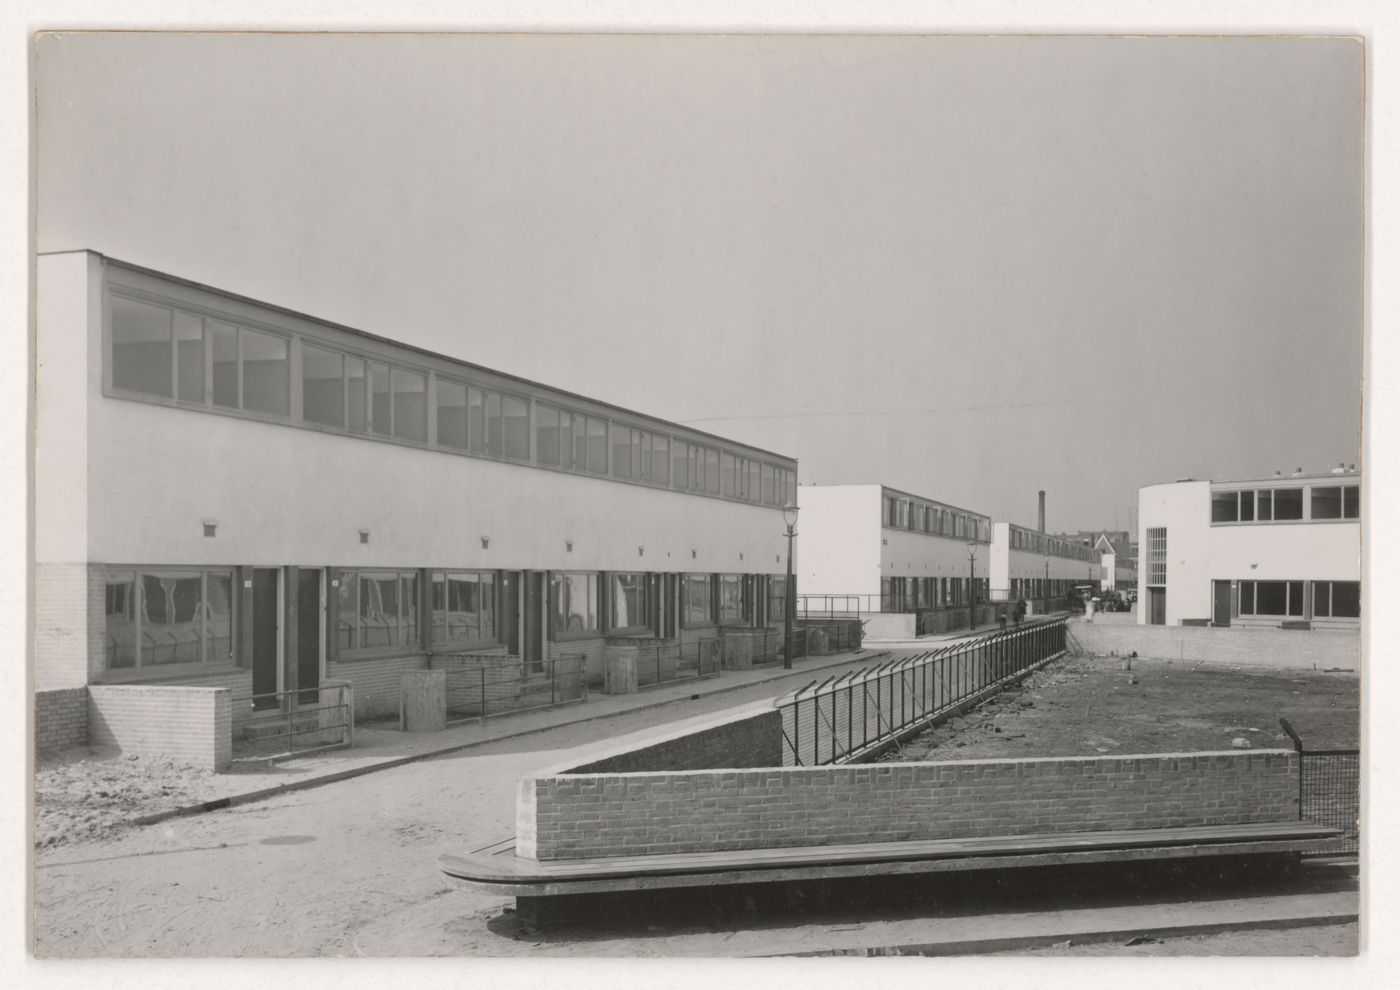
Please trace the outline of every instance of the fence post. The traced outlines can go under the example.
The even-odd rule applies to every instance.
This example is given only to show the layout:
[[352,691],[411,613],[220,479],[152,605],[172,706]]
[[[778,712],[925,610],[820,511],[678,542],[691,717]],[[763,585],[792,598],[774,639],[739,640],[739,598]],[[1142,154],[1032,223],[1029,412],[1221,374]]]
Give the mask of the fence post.
[[486,672],[483,666],[479,671],[480,675],[481,691],[481,718],[484,720],[488,713],[487,706],[486,679]]

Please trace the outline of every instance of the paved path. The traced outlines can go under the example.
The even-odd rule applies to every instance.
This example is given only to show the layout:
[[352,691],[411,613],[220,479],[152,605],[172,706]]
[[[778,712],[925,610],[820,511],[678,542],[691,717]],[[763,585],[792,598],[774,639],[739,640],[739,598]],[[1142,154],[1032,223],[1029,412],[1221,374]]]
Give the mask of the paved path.
[[235,764],[231,773],[216,775],[206,789],[209,798],[199,805],[158,809],[136,820],[151,825],[167,818],[262,800],[286,792],[331,783],[494,742],[665,706],[667,710],[656,722],[740,704],[745,701],[776,696],[843,671],[877,663],[889,654],[882,647],[851,653],[796,659],[792,671],[780,667],[741,671],[726,671],[715,677],[663,685],[632,695],[605,695],[592,692],[586,702],[471,721],[432,733],[406,733],[392,727],[355,728],[354,746],[271,763],[262,760]]

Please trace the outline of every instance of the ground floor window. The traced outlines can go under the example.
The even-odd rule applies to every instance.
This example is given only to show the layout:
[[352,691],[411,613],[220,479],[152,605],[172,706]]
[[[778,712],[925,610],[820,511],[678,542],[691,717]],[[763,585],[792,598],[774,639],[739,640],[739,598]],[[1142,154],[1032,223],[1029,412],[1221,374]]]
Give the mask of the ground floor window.
[[741,574],[720,574],[718,578],[718,587],[719,623],[724,624],[736,624],[746,621],[748,617],[747,601],[744,592],[744,580]]
[[494,571],[434,571],[431,580],[432,641],[434,645],[495,642],[497,634],[496,612],[497,608],[496,576]]
[[416,646],[420,641],[418,626],[418,571],[370,570],[344,570],[340,576],[338,619],[338,646],[342,654],[359,650],[374,650],[398,646]]
[[690,627],[714,624],[712,584],[710,575],[689,573],[682,576],[682,616],[684,626]]
[[1314,583],[1314,599],[1313,616],[1319,618],[1360,618],[1360,583],[1355,581],[1338,581],[1330,582],[1320,581]]
[[785,620],[786,614],[786,590],[787,580],[784,575],[771,575],[768,580],[768,614],[771,620]]
[[646,628],[650,620],[651,602],[649,575],[634,572],[618,573],[608,574],[608,628],[613,630]]
[[1239,615],[1244,616],[1285,616],[1302,617],[1304,606],[1303,581],[1240,581]]
[[111,670],[165,667],[182,664],[234,663],[233,635],[236,607],[233,569],[130,569],[108,571],[105,594],[105,664]]
[[551,580],[551,599],[552,605],[551,628],[556,637],[596,632],[600,629],[599,620],[599,575],[595,572],[553,572]]

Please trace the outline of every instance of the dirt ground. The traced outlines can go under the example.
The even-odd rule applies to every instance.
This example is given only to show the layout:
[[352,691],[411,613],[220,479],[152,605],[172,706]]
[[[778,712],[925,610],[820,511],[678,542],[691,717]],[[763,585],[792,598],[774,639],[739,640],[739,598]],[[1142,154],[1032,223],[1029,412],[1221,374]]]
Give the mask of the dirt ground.
[[884,756],[886,762],[1010,757],[1217,751],[1240,747],[1236,740],[1246,740],[1251,748],[1293,748],[1278,719],[1287,717],[1309,749],[1350,748],[1359,745],[1359,677],[1354,673],[1327,673],[1138,659],[1129,662],[1117,657],[1073,657],[1057,662],[964,715],[940,724]]
[[129,820],[161,807],[188,805],[208,800],[212,773],[164,760],[124,756],[115,751],[91,747],[69,749],[39,762],[35,777],[35,847],[51,848],[75,842],[108,838],[128,826]]

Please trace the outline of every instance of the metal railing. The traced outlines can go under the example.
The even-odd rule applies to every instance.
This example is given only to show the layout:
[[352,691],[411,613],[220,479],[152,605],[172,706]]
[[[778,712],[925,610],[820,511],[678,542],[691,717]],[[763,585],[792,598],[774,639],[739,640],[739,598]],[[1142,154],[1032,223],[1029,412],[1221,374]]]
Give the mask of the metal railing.
[[1342,837],[1326,849],[1313,855],[1356,854],[1359,848],[1359,797],[1360,763],[1359,749],[1308,750],[1288,719],[1280,718],[1280,724],[1292,741],[1300,759],[1299,803],[1301,820],[1333,827],[1342,831]]
[[1060,619],[1026,623],[1013,630],[992,634],[912,657],[893,660],[810,684],[774,702],[781,711],[785,766],[810,766],[849,761],[913,728],[997,688],[1065,651],[1065,621]]
[[278,759],[353,745],[354,715],[353,688],[346,682],[324,682],[316,688],[235,696],[234,703],[238,709],[251,712],[246,718],[235,719],[233,754],[235,759]]
[[429,666],[446,672],[446,716],[448,724],[500,715],[553,707],[587,700],[587,657],[582,654],[563,654],[541,661],[525,663],[517,656],[486,656],[467,654],[448,654],[433,656]]
[[637,670],[638,688],[645,688],[681,681],[703,679],[719,675],[721,671],[722,651],[720,637],[709,637],[688,642],[666,641],[658,640],[638,644]]

